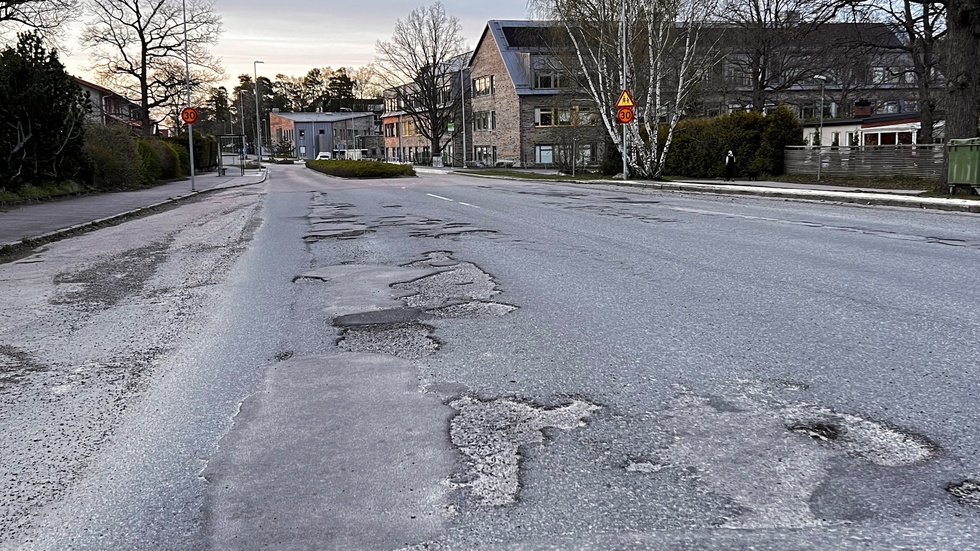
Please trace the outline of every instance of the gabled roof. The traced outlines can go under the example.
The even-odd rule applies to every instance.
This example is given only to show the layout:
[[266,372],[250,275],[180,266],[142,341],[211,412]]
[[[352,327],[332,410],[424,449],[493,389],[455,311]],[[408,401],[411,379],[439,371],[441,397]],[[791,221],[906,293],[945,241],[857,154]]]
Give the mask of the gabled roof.
[[343,111],[339,112],[276,112],[270,113],[294,122],[311,123],[331,123],[365,117],[374,117],[374,112],[358,112]]
[[[531,84],[532,72],[529,63],[530,53],[546,53],[553,47],[555,36],[552,32],[557,28],[554,22],[537,20],[490,20],[478,44],[477,49],[484,43],[488,35],[492,38],[518,94],[553,93],[549,90],[535,90]],[[470,59],[470,66],[476,53],[476,49]]]
[[85,80],[79,77],[74,76],[75,81],[84,89],[88,89],[99,93],[105,97],[114,97],[126,102],[132,106],[139,108],[139,103],[133,101],[117,93],[112,90],[91,82]]

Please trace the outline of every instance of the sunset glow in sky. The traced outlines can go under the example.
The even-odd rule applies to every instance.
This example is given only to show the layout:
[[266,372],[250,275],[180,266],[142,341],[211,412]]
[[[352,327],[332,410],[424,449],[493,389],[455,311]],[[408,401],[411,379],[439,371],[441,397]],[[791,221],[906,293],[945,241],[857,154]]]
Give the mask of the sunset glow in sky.
[[[375,42],[391,38],[396,20],[405,19],[414,8],[435,2],[395,0],[374,0],[363,2],[276,0],[216,0],[213,9],[222,16],[224,31],[213,53],[222,59],[226,75],[224,84],[230,88],[237,85],[239,74],[253,74],[253,61],[260,60],[265,63],[258,65],[259,75],[273,78],[277,74],[300,76],[315,67],[359,67],[373,62],[375,58]],[[443,0],[447,13],[460,19],[468,48],[474,47],[489,19],[527,19],[527,0],[494,0],[489,2],[468,0]],[[90,79],[88,54],[77,43],[77,39],[66,40],[62,59],[73,74]],[[76,33],[81,25],[75,24]]]

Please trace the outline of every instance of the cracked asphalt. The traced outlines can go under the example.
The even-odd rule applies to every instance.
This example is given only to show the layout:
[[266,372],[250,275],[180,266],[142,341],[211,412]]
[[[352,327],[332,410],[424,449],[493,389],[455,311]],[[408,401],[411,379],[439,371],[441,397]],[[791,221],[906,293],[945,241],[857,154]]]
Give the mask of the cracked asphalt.
[[975,273],[980,253],[980,218],[973,215],[619,188],[479,180],[441,173],[400,180],[350,181],[328,178],[296,166],[276,166],[263,186],[215,192],[209,199],[50,244],[0,270],[0,418],[8,428],[0,438],[0,549],[840,549],[863,548],[967,549],[980,547],[980,434],[977,430],[979,299]]

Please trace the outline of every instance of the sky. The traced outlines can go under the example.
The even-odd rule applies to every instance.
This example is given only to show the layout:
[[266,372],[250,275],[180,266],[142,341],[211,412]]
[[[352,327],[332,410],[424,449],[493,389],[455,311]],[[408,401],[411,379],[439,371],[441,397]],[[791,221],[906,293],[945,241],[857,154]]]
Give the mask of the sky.
[[[359,67],[373,62],[375,58],[375,43],[379,40],[390,40],[397,19],[404,19],[417,7],[434,4],[435,0],[300,1],[296,0],[214,0],[214,9],[223,19],[223,34],[211,52],[222,59],[226,78],[222,83],[230,89],[238,84],[238,74],[253,74],[253,62],[259,59],[258,74],[273,79],[275,75],[302,76],[311,69],[319,67]],[[527,19],[527,0],[442,0],[448,15],[457,17],[460,21],[467,47],[474,48],[488,21],[492,19]],[[74,40],[68,39],[64,45],[70,52],[61,58],[71,73],[91,80],[88,55]],[[77,23],[74,27],[76,34],[80,27]]]

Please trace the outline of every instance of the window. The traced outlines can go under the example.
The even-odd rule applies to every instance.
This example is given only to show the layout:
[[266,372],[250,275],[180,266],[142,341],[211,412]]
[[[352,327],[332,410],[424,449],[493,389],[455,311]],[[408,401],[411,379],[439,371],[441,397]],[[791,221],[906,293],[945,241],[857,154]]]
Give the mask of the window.
[[409,119],[402,121],[402,136],[413,136],[417,134],[416,128],[413,120]]
[[534,124],[538,127],[550,127],[555,125],[555,109],[551,108],[535,108],[535,115]]
[[573,106],[570,108],[535,108],[535,127],[572,126],[595,126],[598,122],[598,114],[588,107],[584,106]]
[[[572,161],[571,157],[572,147],[568,145],[540,144],[535,146],[535,163],[541,165],[551,165],[559,162],[570,165]],[[576,155],[574,161],[575,166],[584,166],[592,163],[595,157],[595,144],[576,144]]]
[[584,144],[582,145],[578,145],[578,149],[576,161],[576,165],[584,165],[591,164],[595,158],[594,151],[594,144]]
[[535,88],[553,89],[562,87],[560,72],[552,69],[534,71],[534,84]]
[[473,114],[474,120],[473,124],[474,131],[492,131],[496,129],[496,122],[495,111],[485,111],[481,112],[477,112]]
[[577,116],[575,124],[579,126],[594,126],[598,124],[599,119],[598,114],[591,107],[585,106],[580,106],[573,109],[577,112]]
[[396,127],[395,123],[388,123],[384,125],[384,133],[385,137],[396,137]]
[[496,146],[481,145],[481,146],[474,146],[474,160],[478,163],[488,166],[493,166],[496,162]]
[[554,152],[554,145],[535,145],[535,163],[548,165],[553,164],[554,160],[553,156]]
[[492,76],[481,77],[473,80],[473,97],[489,96],[494,94],[494,77]]

